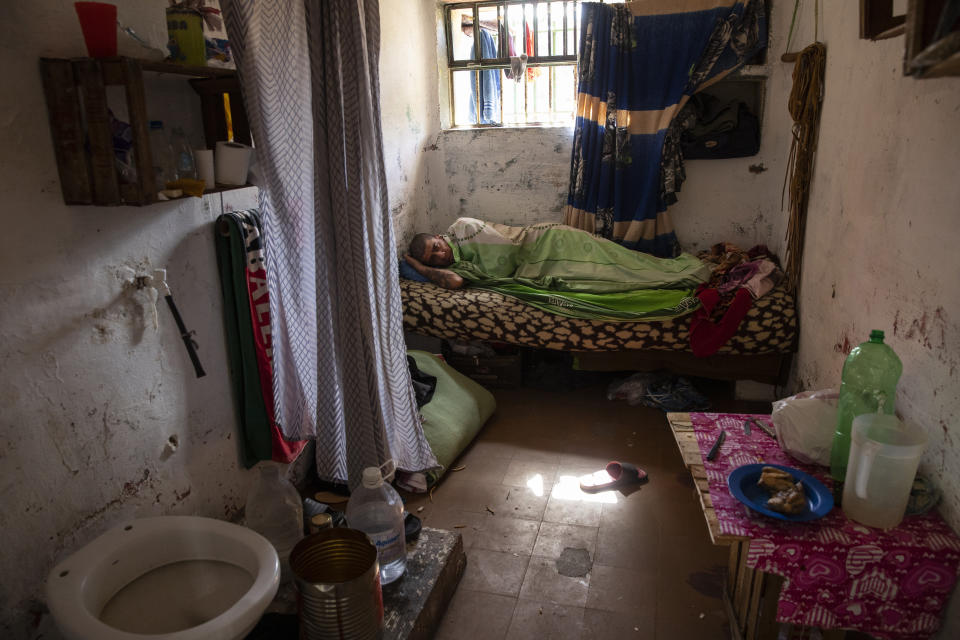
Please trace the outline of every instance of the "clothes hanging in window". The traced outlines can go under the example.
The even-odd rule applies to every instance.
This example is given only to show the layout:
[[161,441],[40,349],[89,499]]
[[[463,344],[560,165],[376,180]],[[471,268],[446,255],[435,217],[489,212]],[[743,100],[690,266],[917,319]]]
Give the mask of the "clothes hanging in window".
[[[501,82],[499,68],[471,73],[471,81],[470,106],[469,110],[470,122],[474,124],[500,124],[500,100]],[[498,57],[497,45],[493,37],[486,29],[481,28],[477,30],[480,36],[481,54],[482,59],[490,59]],[[477,73],[480,73],[481,95],[481,119],[477,120]],[[471,47],[469,59],[475,59],[475,48]]]

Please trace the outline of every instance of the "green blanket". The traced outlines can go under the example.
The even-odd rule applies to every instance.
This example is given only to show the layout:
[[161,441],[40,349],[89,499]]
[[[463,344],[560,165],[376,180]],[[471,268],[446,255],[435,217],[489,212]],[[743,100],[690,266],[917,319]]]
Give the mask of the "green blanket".
[[407,354],[414,358],[420,370],[437,378],[437,385],[432,399],[421,408],[422,422],[424,434],[440,466],[440,470],[427,472],[428,486],[433,485],[472,441],[496,408],[496,402],[492,394],[476,382],[460,373],[435,356],[423,351],[408,350]]
[[610,241],[564,225],[550,223],[518,227],[487,223],[473,218],[459,218],[448,230],[445,238],[452,248],[455,262],[449,267],[472,286],[492,290],[521,299],[531,305],[563,316],[607,320],[658,320],[676,317],[693,311],[699,304],[693,293],[695,287],[709,278],[709,266],[688,253],[671,259],[659,258],[629,249]]

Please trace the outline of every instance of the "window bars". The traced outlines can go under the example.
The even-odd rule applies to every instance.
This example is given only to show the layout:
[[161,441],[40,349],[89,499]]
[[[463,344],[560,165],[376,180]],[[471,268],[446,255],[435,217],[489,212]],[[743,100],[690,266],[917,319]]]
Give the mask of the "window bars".
[[484,1],[447,4],[444,15],[453,125],[475,127],[511,125],[570,123],[574,112],[576,88],[576,65],[579,30],[578,0],[525,1],[521,0]]

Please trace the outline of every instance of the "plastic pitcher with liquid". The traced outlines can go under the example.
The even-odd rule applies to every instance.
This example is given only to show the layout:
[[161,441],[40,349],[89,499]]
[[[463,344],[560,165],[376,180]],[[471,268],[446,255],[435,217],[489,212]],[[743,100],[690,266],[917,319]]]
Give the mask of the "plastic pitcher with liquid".
[[903,423],[895,416],[877,413],[860,415],[852,421],[851,446],[841,507],[848,518],[868,526],[886,529],[896,527],[903,518],[920,459],[927,442],[926,432],[917,426]]

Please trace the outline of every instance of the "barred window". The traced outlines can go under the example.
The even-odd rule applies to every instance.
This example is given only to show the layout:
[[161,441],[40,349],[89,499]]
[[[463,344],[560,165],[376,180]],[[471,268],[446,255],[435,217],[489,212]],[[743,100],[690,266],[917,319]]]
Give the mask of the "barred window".
[[518,0],[500,0],[481,2],[463,2],[446,5],[444,16],[449,74],[451,120],[454,127],[516,126],[531,124],[570,124],[575,112],[577,49],[580,37],[578,0],[557,0],[533,2]]

